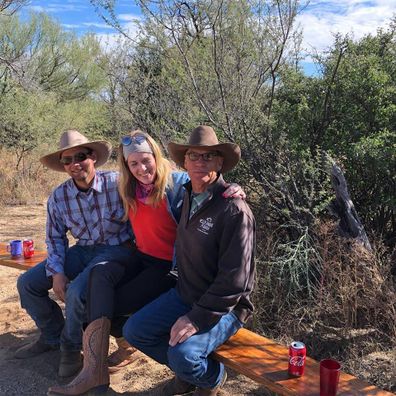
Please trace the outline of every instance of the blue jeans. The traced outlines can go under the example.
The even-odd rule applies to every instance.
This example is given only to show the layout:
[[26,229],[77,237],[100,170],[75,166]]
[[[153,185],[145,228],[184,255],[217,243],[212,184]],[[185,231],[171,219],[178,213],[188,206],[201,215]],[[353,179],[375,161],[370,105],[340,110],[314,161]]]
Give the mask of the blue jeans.
[[169,366],[180,379],[202,388],[213,388],[219,384],[224,374],[224,365],[213,359],[208,355],[240,329],[243,325],[233,312],[224,315],[217,324],[209,328],[203,329],[183,342],[173,347],[169,346],[169,339],[170,329],[179,317],[185,315],[191,310],[191,306],[182,301],[176,289],[171,289],[130,317],[124,326],[123,333],[128,342],[158,362]]
[[89,272],[93,266],[111,261],[128,262],[134,252],[131,248],[120,246],[108,246],[104,245],[82,246],[75,245],[68,249],[64,265],[64,272],[71,282],[69,283],[66,291],[65,314],[66,319],[64,319],[62,311],[58,304],[49,297],[49,291],[52,287],[52,277],[47,277],[45,269],[45,260],[21,275],[18,279],[17,286],[22,306],[32,318],[41,332],[40,339],[44,343],[53,345],[60,344],[62,351],[80,351],[82,347],[82,335],[83,325],[86,321],[86,297]]

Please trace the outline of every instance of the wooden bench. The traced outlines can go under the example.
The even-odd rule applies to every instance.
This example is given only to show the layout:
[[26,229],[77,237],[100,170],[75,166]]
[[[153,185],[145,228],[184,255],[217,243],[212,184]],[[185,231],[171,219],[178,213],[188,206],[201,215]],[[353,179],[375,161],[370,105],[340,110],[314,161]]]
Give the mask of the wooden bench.
[[27,270],[44,260],[48,254],[44,251],[39,251],[35,250],[33,257],[26,259],[23,256],[15,258],[11,257],[9,252],[7,252],[7,243],[0,243],[0,265],[16,268],[22,270]]
[[[307,357],[304,376],[297,378],[289,377],[287,372],[288,364],[288,347],[279,344],[272,340],[245,329],[241,329],[223,345],[216,350],[213,354],[216,359],[222,362],[228,367],[254,380],[276,394],[283,395],[319,396],[319,363],[313,359]],[[394,394],[379,389],[374,386],[351,375],[342,372],[340,376],[338,395],[363,395],[390,396]],[[11,258],[7,251],[5,243],[0,243],[0,265],[26,270],[37,264],[46,258],[46,252],[36,250],[33,257],[28,259],[21,258]]]
[[[287,372],[288,366],[288,347],[281,345],[270,339],[266,338],[246,329],[241,329],[223,345],[217,349],[214,353],[215,358],[234,370],[254,380],[273,392],[280,395],[287,395],[316,396],[320,394],[319,389],[319,362],[307,357],[304,374],[302,377],[297,378],[289,377]],[[380,389],[347,373],[341,372],[340,377],[337,395],[363,395],[390,396],[394,394]]]

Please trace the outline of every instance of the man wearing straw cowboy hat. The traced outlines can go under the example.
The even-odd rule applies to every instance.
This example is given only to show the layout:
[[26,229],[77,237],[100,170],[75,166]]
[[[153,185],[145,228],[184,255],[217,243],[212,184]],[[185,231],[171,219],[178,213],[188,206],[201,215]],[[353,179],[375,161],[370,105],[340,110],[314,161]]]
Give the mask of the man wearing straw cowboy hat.
[[236,332],[251,315],[253,310],[250,295],[253,287],[254,271],[255,220],[247,204],[241,199],[223,199],[221,195],[226,187],[222,174],[234,168],[240,159],[240,148],[234,143],[219,143],[213,128],[206,126],[199,126],[192,131],[188,144],[170,143],[168,147],[172,159],[187,170],[191,181],[185,185],[187,192],[184,199],[181,217],[177,232],[176,247],[176,257],[179,274],[176,288],[164,294],[130,317],[124,327],[124,336],[128,342],[159,362],[168,365],[176,374],[175,378],[166,384],[161,391],[161,395],[175,395],[195,391],[194,395],[217,395],[220,388],[226,381],[226,373],[223,365],[211,358],[209,354]]
[[[44,166],[56,171],[66,172],[70,178],[55,189],[48,199],[46,233],[47,259],[20,276],[17,285],[22,305],[35,322],[41,333],[38,340],[17,350],[15,354],[15,358],[29,358],[60,347],[61,356],[58,374],[62,377],[68,377],[77,373],[82,367],[81,347],[82,339],[82,326],[85,320],[85,296],[89,272],[92,267],[110,261],[128,261],[132,254],[131,231],[129,223],[122,222],[124,211],[117,189],[117,173],[110,171],[99,171],[95,169],[107,162],[111,152],[111,145],[105,141],[90,141],[76,130],[67,130],[61,135],[59,149],[55,152],[44,156],[40,160]],[[65,319],[58,304],[50,298],[48,292],[51,288],[59,299],[65,302]],[[69,247],[69,242],[66,234],[68,230],[76,240],[76,245]]]

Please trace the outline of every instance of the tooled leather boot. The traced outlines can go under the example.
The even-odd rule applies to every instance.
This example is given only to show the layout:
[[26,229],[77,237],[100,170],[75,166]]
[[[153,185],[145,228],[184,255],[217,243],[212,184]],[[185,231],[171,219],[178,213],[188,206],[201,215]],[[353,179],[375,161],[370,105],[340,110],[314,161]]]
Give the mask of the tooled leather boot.
[[90,323],[85,330],[83,337],[83,351],[84,357],[83,364],[83,368],[77,377],[71,383],[61,386],[54,386],[49,388],[47,395],[80,395],[85,393],[90,390],[94,390],[97,393],[106,391],[109,386],[109,376],[107,362],[107,357],[109,346],[110,320],[105,316]]
[[132,363],[138,359],[139,355],[137,352],[137,349],[131,346],[123,337],[116,338],[117,347],[119,348],[107,357],[109,373],[113,374],[117,372],[126,366]]

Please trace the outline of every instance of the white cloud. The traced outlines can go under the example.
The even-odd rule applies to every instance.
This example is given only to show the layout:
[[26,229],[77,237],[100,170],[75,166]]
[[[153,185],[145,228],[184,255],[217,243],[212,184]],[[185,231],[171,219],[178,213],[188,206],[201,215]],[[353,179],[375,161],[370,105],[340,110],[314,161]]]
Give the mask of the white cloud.
[[81,28],[81,25],[75,24],[66,24],[64,23],[61,25],[67,29],[77,29]]
[[132,38],[136,38],[138,34],[139,30],[137,24],[134,22],[130,22],[122,25],[124,30],[127,34],[128,36]]
[[41,6],[37,6],[39,5],[35,6],[30,6],[26,7],[33,11],[36,12],[44,12],[45,10],[45,8]]
[[88,27],[90,27],[102,29],[111,29],[113,28],[109,25],[105,23],[89,22],[85,22],[81,25]]
[[90,4],[86,5],[85,6],[84,2],[78,1],[80,2],[70,3],[59,2],[49,3],[45,6],[48,9],[55,10],[59,12],[66,11],[80,11],[88,8]]
[[[96,37],[99,39],[101,46],[105,51],[109,51],[117,45],[126,41],[130,39],[119,33],[96,33]],[[128,24],[124,24],[123,27],[125,33],[129,38],[133,40],[137,39],[138,34],[138,30],[135,24],[132,23]]]
[[39,2],[44,5],[31,5],[27,7],[31,10],[38,12],[55,13],[59,14],[63,12],[83,11],[87,9],[88,5],[82,4],[80,0],[77,2],[58,3],[54,2],[54,3]]
[[119,20],[122,21],[131,21],[140,20],[141,18],[141,16],[134,14],[119,14],[118,17]]
[[[139,32],[138,27],[136,22],[140,20],[141,16],[136,15],[132,14],[118,14],[117,17],[120,24],[127,37],[131,38],[133,40],[137,39]],[[117,32],[115,33],[97,33],[96,35],[99,39],[102,47],[106,50],[109,50],[121,41],[122,42],[127,39],[125,36]]]
[[329,1],[319,0],[311,0],[310,4],[304,9],[297,19],[303,29],[303,47],[309,52],[316,51],[321,52],[332,45],[334,41],[334,36],[336,33],[349,34],[355,39],[359,39],[365,35],[370,33],[375,34],[379,27],[386,27],[395,13],[395,0],[376,0],[372,1],[362,0],[333,0]]

